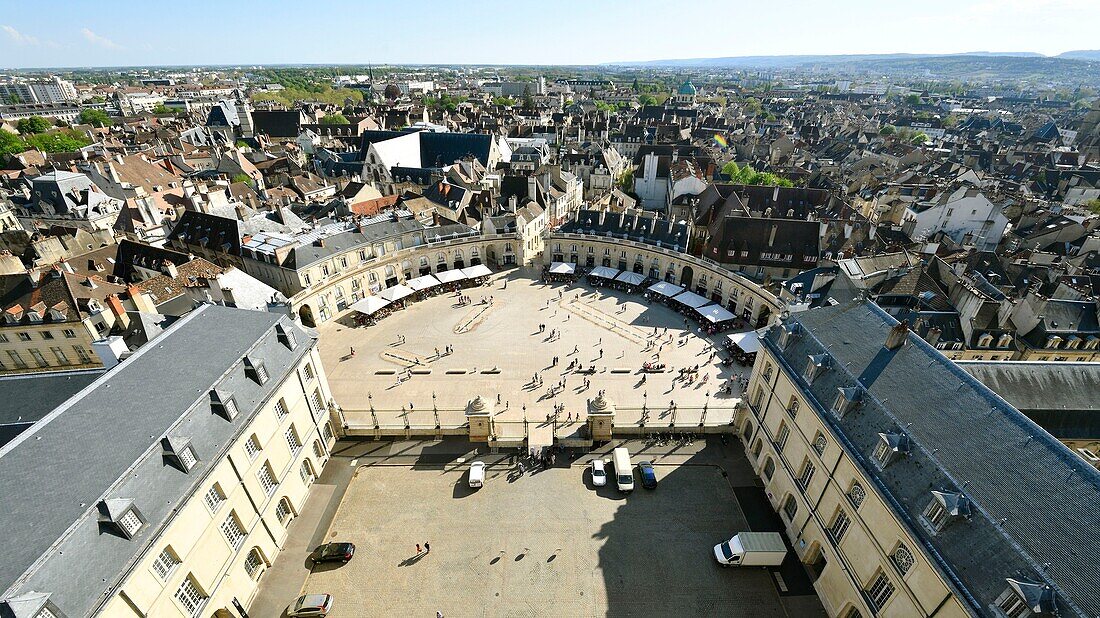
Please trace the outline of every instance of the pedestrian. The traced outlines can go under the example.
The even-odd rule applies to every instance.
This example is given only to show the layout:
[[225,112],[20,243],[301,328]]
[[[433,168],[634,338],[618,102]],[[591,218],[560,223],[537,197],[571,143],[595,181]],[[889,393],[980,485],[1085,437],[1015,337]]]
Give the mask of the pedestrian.
[[355,356],[355,352],[354,347],[350,347],[350,356],[353,357]]
[[428,553],[430,553],[430,546],[428,542],[425,542],[424,545],[426,555]]
[[603,352],[602,347],[599,351],[599,358],[602,358],[603,354]]
[[418,555],[422,552],[420,544],[416,544],[416,554]]

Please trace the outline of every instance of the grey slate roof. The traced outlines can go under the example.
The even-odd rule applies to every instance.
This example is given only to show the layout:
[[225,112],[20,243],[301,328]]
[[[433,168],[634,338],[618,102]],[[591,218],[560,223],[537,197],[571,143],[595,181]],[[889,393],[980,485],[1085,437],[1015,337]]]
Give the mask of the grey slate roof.
[[12,375],[0,378],[0,391],[4,394],[0,399],[0,447],[42,418],[51,410],[88,385],[105,372],[102,368],[87,370],[63,371]]
[[[763,342],[784,361],[793,379],[811,395],[815,411],[833,430],[843,448],[873,482],[875,488],[921,542],[923,551],[946,576],[973,614],[995,616],[989,606],[1007,587],[1006,577],[1048,582],[1056,588],[1060,615],[1100,616],[1100,571],[1094,554],[1100,534],[1100,474],[1029,419],[922,340],[910,333],[904,346],[891,352],[882,345],[896,321],[872,303],[858,301],[794,314],[788,321],[802,323],[802,333],[779,349],[779,328],[771,328]],[[935,535],[920,519],[935,490],[964,494],[972,502],[970,517],[953,522]],[[882,433],[907,436],[910,453],[882,469],[871,460]],[[865,389],[860,406],[840,418],[828,411],[841,388],[857,385]],[[834,362],[808,386],[802,374],[809,356],[827,350]]]
[[[91,614],[148,547],[158,528],[173,517],[177,507],[204,484],[204,477],[271,394],[315,342],[305,332],[277,314],[203,305],[165,331],[157,340],[99,378],[14,441],[0,449],[0,495],[4,496],[4,508],[0,509],[0,600],[32,590],[51,594],[51,600],[70,618]],[[101,527],[99,503],[104,500],[131,500],[147,522],[130,541]],[[159,441],[168,434],[188,437],[200,462],[187,474],[166,462]],[[240,412],[232,422],[211,411],[210,391],[215,387],[234,396]],[[262,358],[271,377],[262,387],[247,377],[241,359],[247,354]],[[297,333],[294,351],[279,342],[274,328],[278,322]]]

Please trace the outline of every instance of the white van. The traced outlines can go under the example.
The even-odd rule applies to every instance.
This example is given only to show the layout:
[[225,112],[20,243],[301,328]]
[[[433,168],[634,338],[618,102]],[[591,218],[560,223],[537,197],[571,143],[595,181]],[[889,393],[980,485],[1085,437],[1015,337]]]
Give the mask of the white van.
[[623,492],[628,492],[633,490],[634,486],[633,467],[631,463],[630,456],[627,448],[623,447],[616,447],[613,452],[613,462],[616,478],[616,483],[619,490]]
[[470,464],[468,483],[471,488],[479,488],[483,486],[485,475],[485,463],[480,461],[476,461]]

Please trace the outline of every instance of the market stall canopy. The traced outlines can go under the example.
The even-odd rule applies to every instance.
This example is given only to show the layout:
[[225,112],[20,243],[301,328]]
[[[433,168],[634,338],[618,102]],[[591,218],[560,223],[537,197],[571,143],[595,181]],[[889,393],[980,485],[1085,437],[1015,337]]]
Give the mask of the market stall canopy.
[[574,263],[556,262],[552,262],[550,269],[550,273],[555,274],[566,274],[568,275],[575,274],[576,264]]
[[466,278],[461,270],[450,270],[436,273],[435,276],[441,283],[451,283],[462,280]]
[[414,293],[414,290],[404,285],[398,284],[381,291],[378,296],[390,302],[396,301],[406,297]]
[[429,274],[430,275],[425,275],[411,279],[406,282],[409,287],[416,291],[420,291],[441,284],[441,282],[435,277]]
[[490,276],[492,273],[490,269],[484,265],[480,264],[474,266],[468,267],[461,270],[462,273],[468,278],[473,278],[485,276]]
[[609,267],[599,266],[594,268],[589,274],[592,276],[608,279],[615,279],[620,271]]
[[760,348],[760,337],[767,328],[754,331],[750,331],[732,334],[728,336],[730,341],[739,347],[744,353],[752,353],[757,352]]
[[735,319],[735,315],[719,305],[715,304],[698,310],[703,317],[712,323],[717,323]]
[[712,301],[693,292],[689,291],[686,291],[672,298],[674,300],[695,309],[697,309],[711,303]]
[[642,274],[624,271],[615,278],[617,281],[621,281],[631,285],[639,285],[645,280],[645,276]]
[[679,294],[684,291],[683,287],[667,282],[662,281],[654,284],[648,288],[651,291],[662,296],[671,297]]
[[376,312],[380,309],[390,304],[390,301],[384,299],[378,296],[369,296],[352,304],[350,308],[363,314],[370,315]]

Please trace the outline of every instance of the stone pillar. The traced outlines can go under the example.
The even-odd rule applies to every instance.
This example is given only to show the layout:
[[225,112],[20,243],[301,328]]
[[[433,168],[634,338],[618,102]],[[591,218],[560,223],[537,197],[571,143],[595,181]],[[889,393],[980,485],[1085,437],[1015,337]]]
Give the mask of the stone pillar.
[[589,434],[594,441],[608,441],[612,439],[615,411],[615,404],[601,393],[595,399],[588,401],[588,424]]
[[491,435],[491,422],[493,414],[493,404],[487,401],[479,395],[469,402],[465,410],[469,431],[469,438],[472,442],[477,441],[488,442]]

